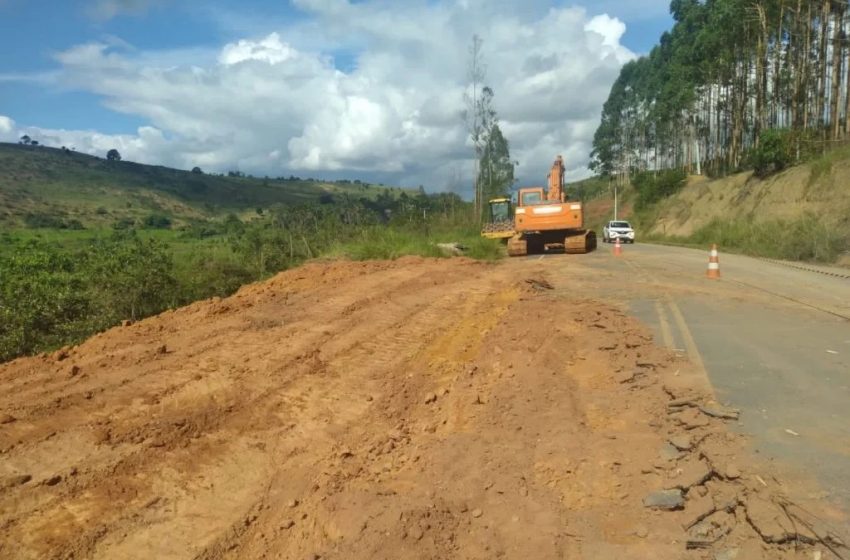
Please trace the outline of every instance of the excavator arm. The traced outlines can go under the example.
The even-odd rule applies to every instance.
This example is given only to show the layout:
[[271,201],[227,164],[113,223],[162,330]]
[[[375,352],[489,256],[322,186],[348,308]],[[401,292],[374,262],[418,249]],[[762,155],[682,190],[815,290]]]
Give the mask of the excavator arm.
[[549,181],[547,197],[547,200],[551,202],[564,202],[566,199],[564,185],[565,168],[562,156],[558,155],[553,164],[548,177]]

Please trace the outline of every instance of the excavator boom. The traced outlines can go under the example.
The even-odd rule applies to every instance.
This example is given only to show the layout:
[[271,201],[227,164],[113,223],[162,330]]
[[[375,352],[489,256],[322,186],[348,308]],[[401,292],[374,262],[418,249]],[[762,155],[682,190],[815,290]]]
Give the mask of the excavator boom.
[[549,176],[549,187],[548,189],[547,200],[554,202],[565,202],[564,179],[565,168],[562,156],[558,155],[553,164]]

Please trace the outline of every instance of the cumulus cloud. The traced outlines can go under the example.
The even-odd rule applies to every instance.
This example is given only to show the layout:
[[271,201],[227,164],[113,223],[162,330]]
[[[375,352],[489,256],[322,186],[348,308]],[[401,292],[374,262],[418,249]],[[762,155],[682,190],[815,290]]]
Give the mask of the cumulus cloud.
[[11,118],[1,115],[0,116],[0,138],[6,141],[10,141],[12,139],[11,137],[15,131],[15,122]]
[[[112,110],[144,117],[150,124],[131,135],[109,136],[83,131],[42,131],[45,139],[102,155],[103,150],[116,146],[128,160],[221,170],[236,168],[252,173],[274,175],[351,176],[439,188],[450,174],[471,170],[469,142],[460,117],[466,78],[467,51],[473,32],[483,36],[488,83],[495,91],[495,103],[523,181],[542,181],[555,154],[564,154],[572,179],[585,175],[590,143],[602,105],[621,65],[635,55],[619,44],[626,27],[614,17],[590,14],[581,8],[552,8],[540,0],[446,0],[438,2],[402,1],[296,0],[295,4],[310,15],[305,21],[223,45],[217,52],[182,63],[173,52],[124,52],[104,43],[81,44],[58,54],[64,84],[98,94]],[[342,70],[333,63],[339,57],[354,61]]]

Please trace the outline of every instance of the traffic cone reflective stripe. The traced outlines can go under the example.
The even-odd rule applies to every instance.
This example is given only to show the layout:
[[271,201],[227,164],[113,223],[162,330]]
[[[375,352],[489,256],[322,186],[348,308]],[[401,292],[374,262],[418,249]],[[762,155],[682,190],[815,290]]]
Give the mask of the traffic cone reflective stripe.
[[716,244],[713,244],[710,253],[709,261],[706,276],[710,279],[719,279],[720,277],[719,258]]
[[622,254],[622,248],[621,243],[619,237],[615,240],[615,244],[613,253],[616,257]]

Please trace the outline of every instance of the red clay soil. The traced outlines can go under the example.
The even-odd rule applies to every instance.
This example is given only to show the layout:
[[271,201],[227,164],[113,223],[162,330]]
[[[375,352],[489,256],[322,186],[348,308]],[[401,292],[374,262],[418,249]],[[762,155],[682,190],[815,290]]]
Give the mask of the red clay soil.
[[[690,364],[653,345],[648,330],[616,308],[555,291],[528,260],[495,265],[469,261],[406,258],[393,262],[316,262],[243,289],[231,298],[202,302],[96,336],[80,346],[0,365],[0,557],[6,559],[64,558],[143,559],[288,559],[693,558],[730,559],[848,557],[833,527],[843,522],[819,504],[792,505],[770,471],[750,457],[745,441],[729,432],[724,422],[735,413],[712,404],[687,372]],[[646,507],[657,499],[672,510]]]

